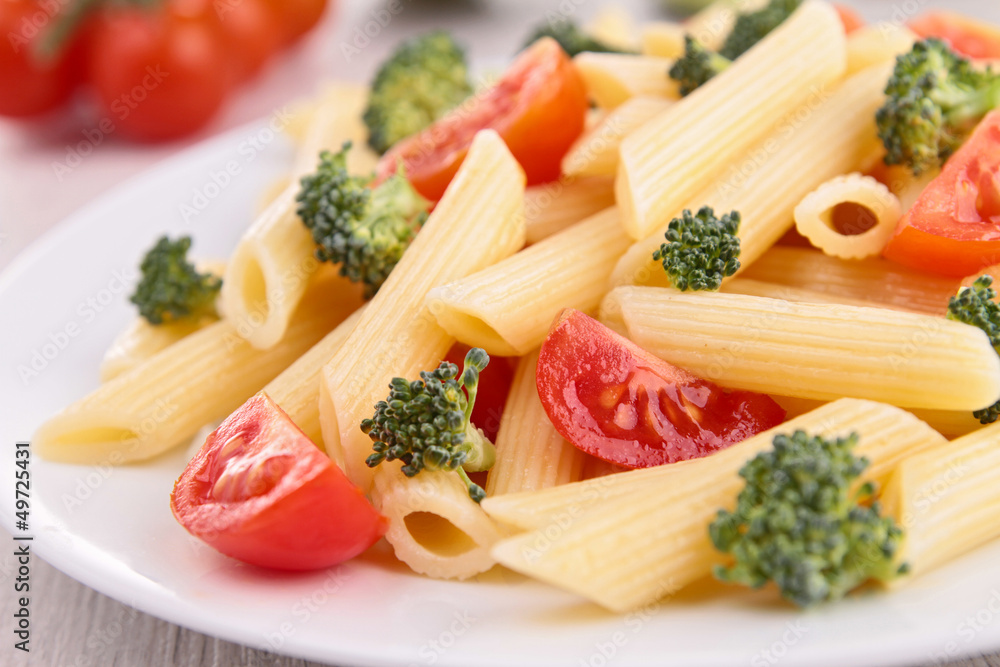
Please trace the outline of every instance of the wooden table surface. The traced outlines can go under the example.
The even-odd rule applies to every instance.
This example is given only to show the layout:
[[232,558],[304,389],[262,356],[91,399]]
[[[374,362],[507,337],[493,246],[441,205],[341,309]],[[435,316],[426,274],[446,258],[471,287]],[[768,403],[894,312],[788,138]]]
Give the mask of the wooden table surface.
[[[3,610],[0,616],[0,664],[32,667],[145,666],[227,667],[231,665],[294,667],[319,665],[233,644],[186,629],[141,612],[90,589],[35,558],[32,567],[32,650],[29,655],[12,649],[13,613],[12,579],[16,563],[10,549],[0,559],[0,588],[3,592]],[[408,0],[403,20],[393,21],[365,52],[363,64],[350,68],[329,55],[338,53],[334,46],[369,19],[368,12],[386,2],[342,0],[336,16],[330,16],[308,43],[276,66],[236,102],[206,135],[264,115],[284,100],[311,88],[314,77],[364,78],[401,36],[439,26],[455,29],[471,47],[473,59],[495,59],[509,54],[513,44],[539,16],[559,5],[559,0],[438,1]],[[13,126],[0,124],[0,209],[10,216],[0,219],[0,270],[6,266],[17,252],[71,211],[128,175],[182,149],[187,142],[147,150],[120,144],[103,149],[91,160],[92,169],[60,190],[60,196],[40,202],[36,194],[50,186],[49,154],[58,155],[61,145],[26,138]],[[847,0],[872,20],[887,20],[911,3],[922,8],[939,6],[976,14],[1000,24],[1000,4],[994,0],[915,0],[905,2]],[[986,656],[933,664],[937,667],[1000,667],[1000,652]],[[659,15],[653,0],[621,0],[617,3],[641,19]],[[584,20],[607,3],[600,0],[573,0]],[[17,226],[18,219],[32,219],[32,226]],[[12,545],[7,533],[0,531],[1,542]]]

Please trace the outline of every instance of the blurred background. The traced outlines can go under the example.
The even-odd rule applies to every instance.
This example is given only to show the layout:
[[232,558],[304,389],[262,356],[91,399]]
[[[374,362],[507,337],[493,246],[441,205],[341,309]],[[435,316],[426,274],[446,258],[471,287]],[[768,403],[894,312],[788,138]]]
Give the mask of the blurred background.
[[[309,96],[326,80],[367,81],[402,39],[434,29],[450,29],[465,48],[474,67],[503,66],[539,24],[566,18],[586,27],[600,21],[641,22],[676,19],[706,3],[695,0],[0,0],[0,269],[4,268],[30,243],[67,216],[134,175],[197,142],[285,109],[292,101]],[[36,562],[37,626],[54,629],[45,635],[48,647],[29,664],[54,665],[55,656],[71,658],[66,664],[278,664],[260,653],[215,640],[141,614],[84,587],[40,562]],[[869,22],[906,23],[925,11],[943,9],[975,16],[1000,25],[1000,2],[991,0],[841,0]],[[115,640],[97,662],[74,662],[88,626],[59,616],[68,607],[93,610],[95,619],[125,619],[125,636]]]

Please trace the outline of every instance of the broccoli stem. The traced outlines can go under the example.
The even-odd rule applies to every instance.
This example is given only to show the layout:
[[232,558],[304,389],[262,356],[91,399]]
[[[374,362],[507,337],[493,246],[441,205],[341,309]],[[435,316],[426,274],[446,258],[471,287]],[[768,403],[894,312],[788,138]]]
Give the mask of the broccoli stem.
[[466,429],[463,447],[467,448],[468,454],[461,467],[467,472],[476,472],[488,470],[493,466],[496,460],[496,447],[484,434],[481,430],[469,422]]
[[996,77],[991,84],[980,90],[971,91],[953,86],[948,90],[947,94],[942,94],[940,98],[944,103],[953,106],[949,116],[949,120],[959,126],[973,124],[995,108],[1000,106],[1000,77]]

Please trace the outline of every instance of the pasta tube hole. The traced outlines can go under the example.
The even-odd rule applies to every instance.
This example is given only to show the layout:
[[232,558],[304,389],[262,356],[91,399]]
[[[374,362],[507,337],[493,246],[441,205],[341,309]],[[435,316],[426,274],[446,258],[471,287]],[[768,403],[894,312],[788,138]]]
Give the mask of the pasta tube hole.
[[878,216],[874,211],[860,203],[851,201],[845,201],[837,204],[831,209],[825,212],[822,217],[823,222],[833,231],[844,236],[856,236],[864,233],[875,227],[878,223]]
[[248,314],[263,321],[267,319],[270,311],[270,305],[267,295],[267,285],[263,269],[257,260],[249,260],[244,267],[245,274],[242,283],[242,295]]
[[416,511],[406,515],[404,519],[405,527],[414,541],[428,551],[439,557],[450,558],[462,555],[478,548],[477,543],[464,531],[447,519],[437,514],[430,512]]

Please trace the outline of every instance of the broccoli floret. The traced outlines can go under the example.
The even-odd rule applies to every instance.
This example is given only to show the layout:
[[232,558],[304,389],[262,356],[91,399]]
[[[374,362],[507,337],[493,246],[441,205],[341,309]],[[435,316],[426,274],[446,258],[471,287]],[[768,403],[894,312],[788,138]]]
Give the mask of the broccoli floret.
[[549,21],[536,27],[524,44],[525,49],[536,41],[545,37],[550,37],[556,40],[564,51],[571,57],[583,52],[624,53],[626,52],[603,42],[585,33],[575,22],[568,19],[556,21]]
[[129,300],[138,307],[140,315],[153,325],[174,322],[181,319],[216,315],[215,301],[222,285],[222,279],[209,273],[199,273],[193,264],[188,261],[187,254],[192,242],[188,235],[173,241],[164,235],[146,254],[141,263],[141,279]]
[[[947,318],[977,327],[986,333],[992,346],[1000,355],[1000,305],[996,303],[997,292],[991,287],[993,280],[990,275],[982,275],[969,287],[962,288],[957,296],[950,298]],[[993,423],[1000,417],[1000,401],[989,407],[973,412],[983,425]]]
[[722,552],[733,555],[735,562],[727,567],[717,566],[714,573],[719,580],[759,588],[773,580],[784,598],[802,607],[840,598],[870,579],[885,581],[905,572],[907,567],[894,564],[903,533],[893,519],[881,516],[879,503],[871,501],[877,489],[870,482],[852,492],[855,482],[868,465],[867,459],[856,457],[852,451],[858,440],[857,434],[837,439],[809,436],[802,430],[790,435],[776,435],[772,450],[761,453],[744,465],[739,474],[747,483],[739,495],[735,512],[721,511],[708,529],[713,543]]
[[722,56],[731,60],[735,60],[749,50],[779,26],[801,6],[803,0],[771,0],[768,5],[760,10],[739,15],[733,28],[720,50]]
[[990,110],[1000,105],[1000,76],[991,69],[977,70],[968,61],[952,51],[946,43],[938,39],[928,39],[915,44],[909,53],[899,56],[886,89],[887,100],[876,115],[879,136],[887,151],[886,164],[905,164],[916,174],[939,167],[960,147],[966,136]]
[[480,430],[472,425],[470,418],[476,397],[480,373],[490,361],[487,354],[482,348],[473,348],[466,355],[461,377],[455,364],[443,361],[436,370],[420,372],[421,379],[411,382],[398,376],[391,381],[389,397],[375,406],[374,417],[361,422],[361,428],[373,441],[373,454],[365,461],[369,467],[375,467],[384,461],[403,461],[402,472],[410,478],[424,471],[456,471],[467,486],[470,497],[478,504],[485,496],[484,490],[470,480],[466,472],[488,470],[495,463],[495,447]]
[[379,68],[374,79],[367,107],[362,117],[369,130],[369,145],[380,154],[384,153],[397,142],[422,130],[457,106],[472,93],[464,51],[446,31],[435,31],[403,43]]
[[402,169],[374,188],[369,187],[370,179],[348,175],[345,161],[352,144],[346,142],[339,153],[321,152],[318,171],[301,179],[301,189],[297,197],[299,217],[310,231],[317,246],[316,255],[321,260],[340,264],[340,274],[353,281],[364,283],[366,298],[372,298],[402,256],[427,216],[429,204],[408,182]]
[[680,83],[680,94],[686,96],[730,66],[732,61],[709,49],[689,35],[685,35],[685,52],[683,56],[675,61],[669,71],[669,76]]
[[739,269],[740,241],[736,235],[741,221],[739,212],[734,211],[717,219],[713,208],[705,206],[695,215],[685,209],[681,218],[672,219],[665,235],[667,241],[653,255],[653,259],[661,262],[670,279],[671,284],[679,290],[718,290],[724,278],[734,275]]

